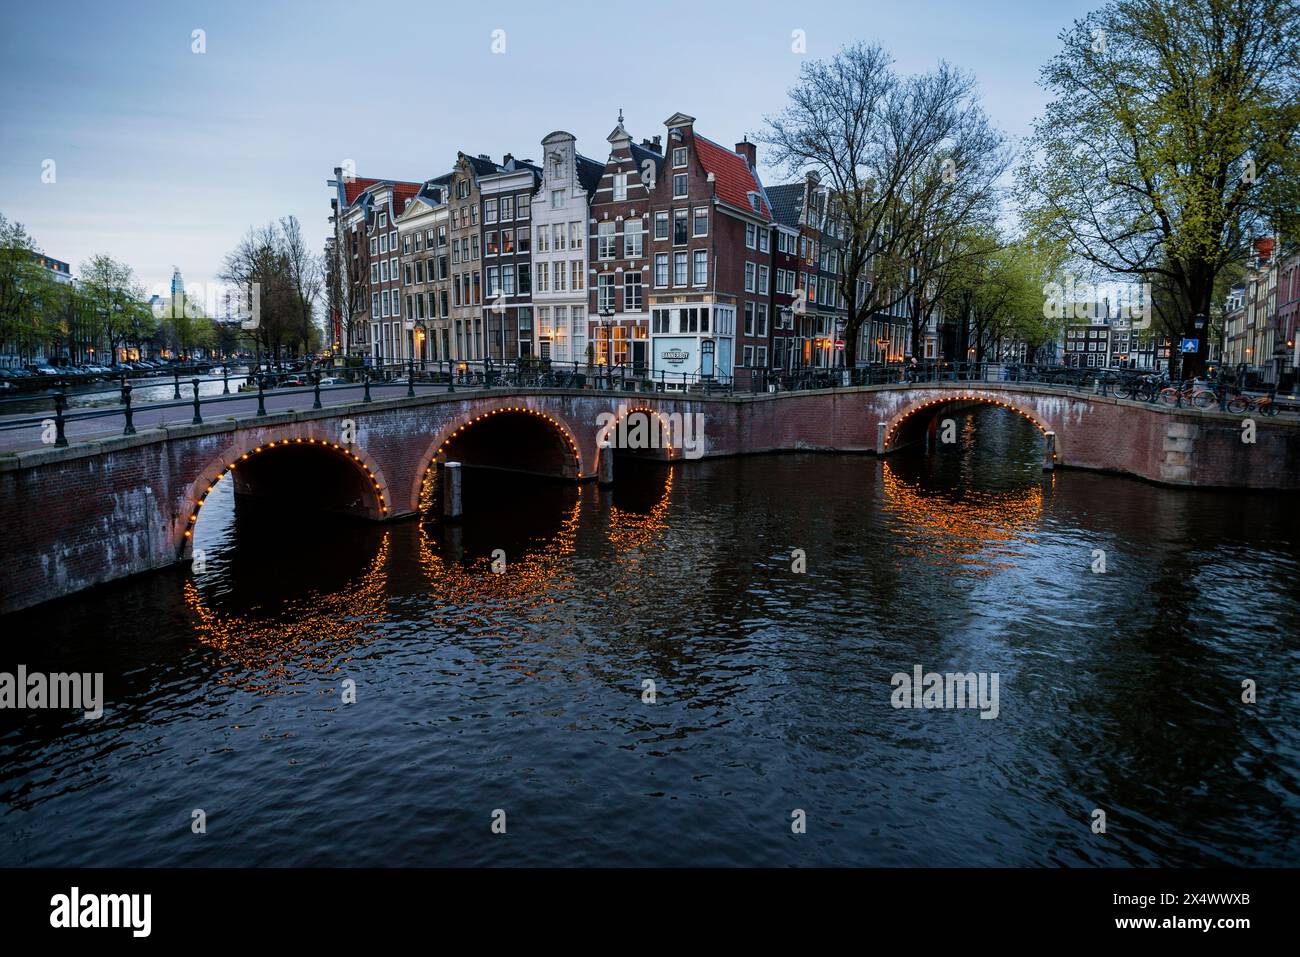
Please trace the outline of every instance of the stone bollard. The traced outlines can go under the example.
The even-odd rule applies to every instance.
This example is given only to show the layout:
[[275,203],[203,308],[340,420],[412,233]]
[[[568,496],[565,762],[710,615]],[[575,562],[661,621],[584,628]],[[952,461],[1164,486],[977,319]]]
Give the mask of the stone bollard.
[[443,506],[444,517],[450,520],[459,520],[463,513],[462,482],[462,472],[461,463],[448,461],[443,468]]

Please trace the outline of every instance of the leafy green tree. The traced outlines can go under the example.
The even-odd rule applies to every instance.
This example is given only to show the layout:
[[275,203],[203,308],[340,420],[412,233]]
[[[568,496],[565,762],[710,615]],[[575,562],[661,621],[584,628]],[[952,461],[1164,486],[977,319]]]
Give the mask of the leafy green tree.
[[1198,375],[1205,365],[1210,330],[1196,327],[1198,317],[1209,317],[1219,274],[1243,255],[1250,237],[1275,230],[1290,236],[1300,223],[1300,68],[1300,8],[1295,0],[1114,0],[1061,32],[1062,50],[1042,70],[1042,82],[1054,97],[1037,123],[1020,177],[1020,197],[1029,229],[1067,245],[1072,253],[1108,274],[1132,276],[1166,292],[1165,330],[1174,338],[1197,338],[1199,350],[1185,357],[1184,375]]
[[39,251],[21,223],[9,221],[0,213],[0,348],[30,361],[57,331],[55,308],[58,297],[57,283],[38,259]]
[[80,274],[84,292],[96,318],[104,340],[109,344],[112,355],[112,364],[117,366],[120,349],[128,345],[140,346],[155,334],[159,323],[144,299],[144,290],[130,267],[106,254],[98,254],[81,265]]

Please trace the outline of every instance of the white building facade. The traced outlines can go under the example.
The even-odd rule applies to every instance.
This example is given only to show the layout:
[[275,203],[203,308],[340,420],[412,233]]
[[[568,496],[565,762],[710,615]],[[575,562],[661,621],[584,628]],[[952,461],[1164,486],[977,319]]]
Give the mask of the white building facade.
[[589,251],[588,230],[591,196],[599,180],[603,165],[578,154],[574,135],[558,130],[542,139],[542,180],[533,201],[533,297],[538,333],[538,356],[559,363],[581,363],[586,361]]

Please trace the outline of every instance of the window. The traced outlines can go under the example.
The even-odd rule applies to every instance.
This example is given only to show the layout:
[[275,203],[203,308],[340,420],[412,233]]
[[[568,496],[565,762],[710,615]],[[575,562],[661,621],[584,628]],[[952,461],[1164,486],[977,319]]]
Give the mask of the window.
[[625,201],[627,198],[627,173],[616,173],[612,175],[612,197],[613,201]]
[[[564,261],[555,261],[552,266],[554,277],[554,291],[558,293],[566,291],[566,265]],[[542,264],[543,271],[546,267],[546,264]]]
[[761,338],[766,337],[768,333],[768,308],[766,303],[758,303],[756,307],[756,335]]
[[614,311],[614,276],[609,273],[604,273],[598,276],[597,296],[598,311],[602,313]]
[[402,238],[402,254],[409,254],[411,251],[411,238],[409,235]]
[[756,265],[751,262],[746,262],[744,266],[744,291],[752,293],[755,289]]
[[372,293],[371,312],[372,316],[380,314],[380,297],[379,293]]
[[415,264],[415,283],[424,283],[424,272],[425,264],[424,260],[418,260]]
[[634,217],[624,221],[624,259],[631,259],[641,258],[643,254],[643,239],[642,224],[639,218]]
[[624,310],[631,312],[639,312],[642,308],[642,275],[638,272],[629,272],[624,275]]
[[502,288],[505,295],[512,296],[516,294],[515,279],[515,267],[512,263],[502,267]]
[[655,262],[654,283],[656,287],[668,287],[668,254],[656,254],[654,258]]
[[485,254],[489,256],[494,256],[499,253],[499,249],[497,235],[497,231],[489,231],[485,233]]
[[484,223],[496,223],[498,216],[498,203],[497,199],[493,198],[484,200]]
[[652,334],[666,334],[670,332],[669,325],[669,321],[670,311],[663,309],[655,309],[652,314]]
[[565,250],[565,232],[563,224],[555,224],[552,226],[553,244],[553,248],[557,251]]
[[386,233],[379,236],[379,252],[385,255],[388,251],[388,237]]
[[537,238],[538,242],[536,251],[540,253],[549,251],[550,245],[550,233],[544,225],[538,228]]
[[655,213],[654,238],[657,240],[667,240],[669,237],[669,215],[667,211],[659,211]]
[[584,263],[580,260],[574,260],[570,262],[571,270],[571,289],[576,292],[584,290]]
[[410,263],[403,265],[403,285],[410,285],[412,281],[412,271]]
[[769,267],[761,264],[758,268],[758,279],[756,291],[761,294],[767,295],[769,288]]
[[372,257],[378,255],[378,239],[371,237],[369,245],[369,252]]
[[673,179],[673,198],[685,198],[688,194],[688,175],[684,174],[674,174]]
[[371,282],[376,283],[380,281],[380,267],[378,263],[371,263]]
[[694,211],[693,235],[697,237],[706,236],[708,231],[708,211],[707,207],[696,207]]
[[536,291],[539,293],[545,293],[549,292],[549,280],[550,272],[545,263],[540,263],[537,278],[538,279]]
[[[743,327],[745,336],[753,336],[755,331],[754,329],[755,313],[753,301],[744,303],[744,325]],[[750,364],[747,360],[746,365]]]
[[472,261],[478,261],[480,257],[479,237],[477,233],[470,237],[472,256]]
[[389,263],[387,259],[380,262],[380,281],[386,281],[390,278],[388,273]]
[[501,251],[503,255],[510,255],[515,252],[514,241],[514,229],[506,229],[501,231]]
[[673,149],[673,166],[676,168],[685,167],[687,164],[687,150],[684,146]]
[[530,242],[531,231],[529,227],[519,227],[516,231],[517,236],[518,250],[519,254],[526,254],[530,252],[531,243]]
[[678,252],[674,254],[674,286],[687,286],[687,252]]
[[673,219],[674,223],[673,240],[673,245],[685,245],[688,240],[688,222],[689,210],[682,208],[673,211]]
[[500,217],[502,222],[509,221],[514,218],[514,197],[502,197],[500,201]]
[[759,248],[760,252],[767,253],[770,251],[770,232],[766,229],[762,229],[759,234]]
[[605,221],[598,224],[598,258],[602,260],[611,260],[615,257],[616,249],[615,222]]
[[578,249],[582,248],[583,236],[581,222],[569,222],[569,244],[572,249]]
[[516,204],[516,220],[526,220],[530,218],[531,210],[531,195],[527,194],[522,194],[517,197]]
[[746,224],[745,229],[745,247],[751,249],[756,248],[756,239],[757,231],[754,224]]
[[742,366],[747,367],[751,367],[753,364],[753,347],[748,345],[743,347],[742,357]]
[[564,206],[565,189],[555,189],[551,191],[551,209],[560,209]]
[[693,284],[697,286],[703,286],[707,284],[708,264],[708,254],[706,250],[696,250],[693,255]]
[[499,272],[498,267],[492,266],[487,268],[486,273],[486,292],[489,298],[495,295],[498,283],[498,278]]

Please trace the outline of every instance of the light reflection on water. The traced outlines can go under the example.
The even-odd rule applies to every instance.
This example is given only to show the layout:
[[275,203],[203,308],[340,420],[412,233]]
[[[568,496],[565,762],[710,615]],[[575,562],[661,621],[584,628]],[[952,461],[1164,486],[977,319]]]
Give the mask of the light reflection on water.
[[[379,527],[295,516],[241,502],[236,517],[228,482],[209,498],[195,535],[207,568],[142,578],[10,618],[8,658],[34,669],[105,671],[107,715],[94,725],[53,713],[0,713],[0,864],[1138,864],[1283,863],[1293,859],[1300,812],[1296,613],[1298,521],[1278,498],[1167,490],[1114,477],[1039,470],[1040,446],[1031,425],[991,409],[964,417],[957,447],[889,458],[797,454],[638,468],[622,459],[613,490],[471,474],[463,526],[413,521]],[[999,671],[1002,717],[890,709],[890,675],[919,664],[928,670]],[[1237,700],[1243,676],[1259,682],[1261,701],[1247,708]],[[492,838],[489,814],[508,809],[509,840]],[[1090,834],[1092,808],[1107,809],[1110,834]],[[189,834],[192,808],[208,812],[209,834]],[[808,835],[790,834],[790,810],[808,811]],[[342,679],[356,681],[357,703],[341,704]],[[1107,551],[1108,574],[1090,572],[1096,548]],[[791,572],[792,550],[806,551],[807,573]],[[644,681],[655,681],[657,703],[643,703]],[[492,573],[494,550],[505,552],[506,572]]]

